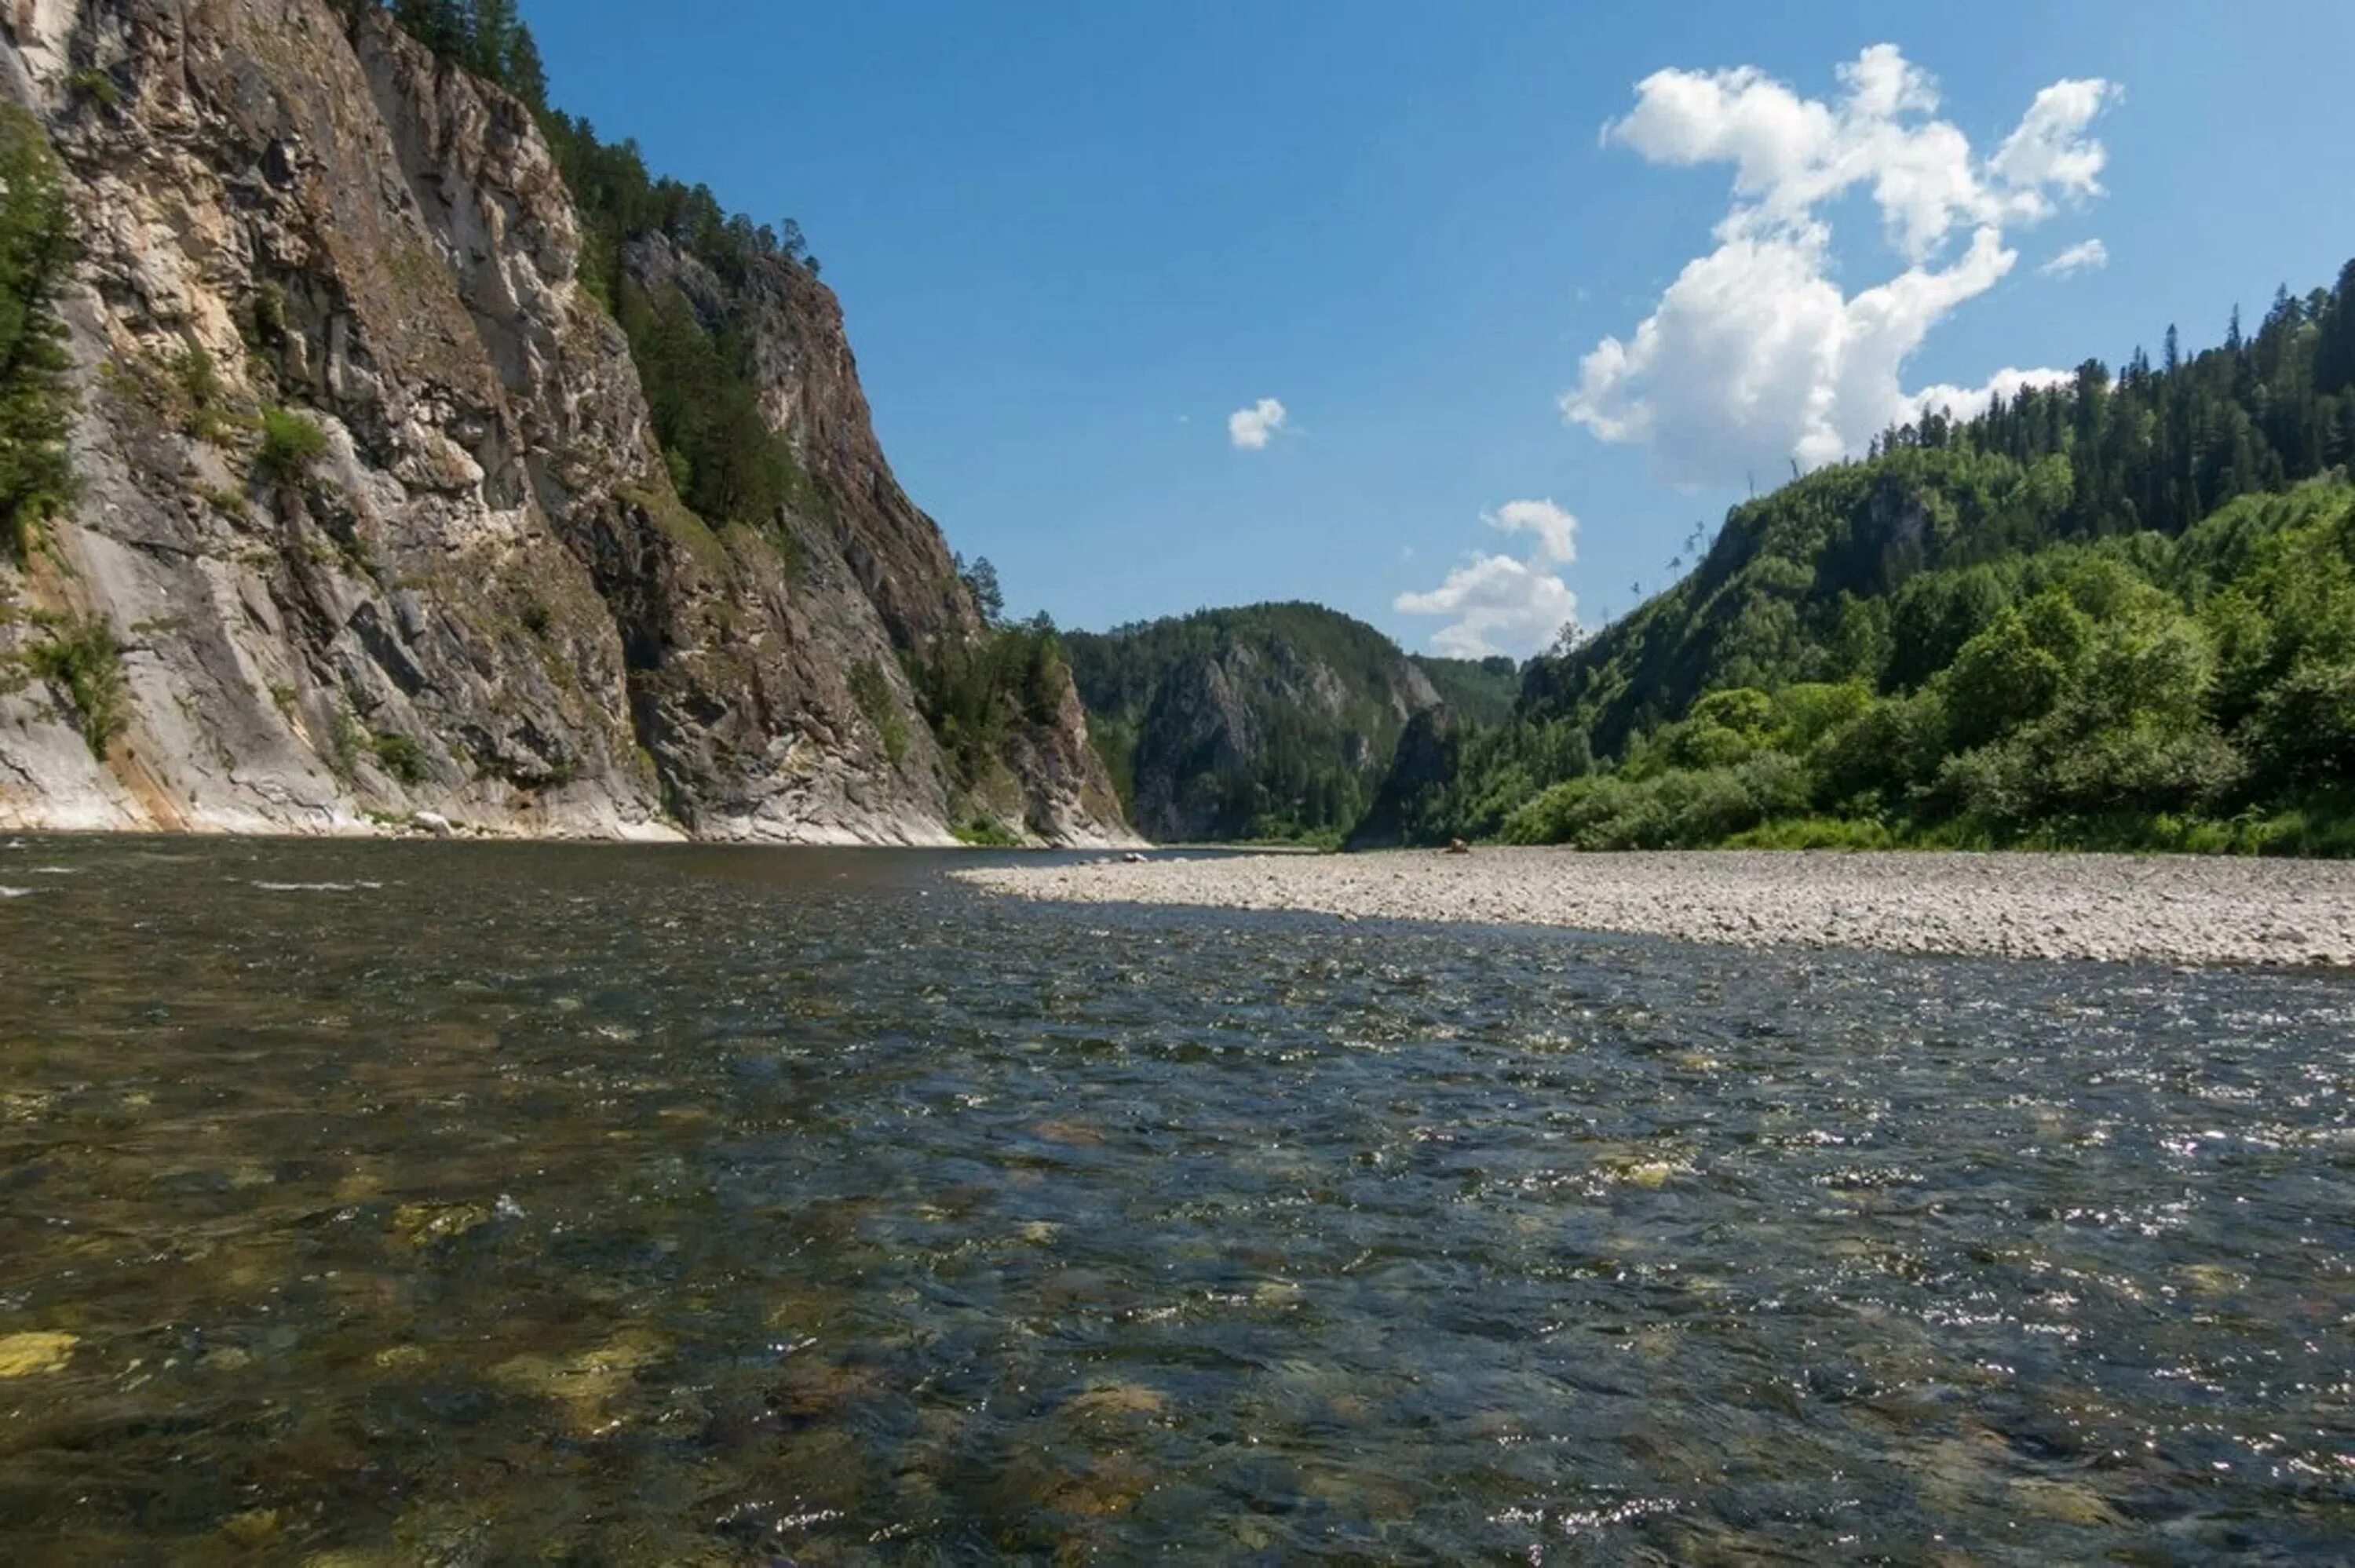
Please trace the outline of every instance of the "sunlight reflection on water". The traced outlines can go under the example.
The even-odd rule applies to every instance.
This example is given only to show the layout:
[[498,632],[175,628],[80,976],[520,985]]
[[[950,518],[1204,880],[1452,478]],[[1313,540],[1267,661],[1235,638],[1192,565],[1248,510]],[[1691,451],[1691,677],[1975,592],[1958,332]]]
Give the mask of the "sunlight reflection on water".
[[2327,1554],[2355,1531],[2351,985],[2331,978],[1737,951],[1643,939],[996,904],[944,880],[945,857],[910,853],[43,841],[0,852],[0,881],[43,885],[0,911],[0,1555],[13,1561],[259,1556],[294,1562],[852,1562],[1024,1553],[1726,1560],[1823,1548],[2029,1563],[2147,1549],[2191,1556]]

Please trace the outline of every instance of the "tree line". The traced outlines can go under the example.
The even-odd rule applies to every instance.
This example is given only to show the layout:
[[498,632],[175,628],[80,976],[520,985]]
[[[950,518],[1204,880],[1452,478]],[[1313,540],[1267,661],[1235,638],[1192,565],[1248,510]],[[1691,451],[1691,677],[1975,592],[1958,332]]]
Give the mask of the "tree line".
[[1595,637],[1533,662],[1511,721],[1457,732],[1400,811],[1412,837],[1487,836],[1614,848],[1749,842],[2051,842],[2339,852],[2355,850],[2355,261],[2328,290],[2278,294],[2254,334],[2233,313],[2221,344],[2188,355],[2171,328],[2156,362],[2139,350],[2116,372],[2090,361],[2061,386],[2027,388],[1966,419],[1940,410],[1883,434],[1864,459],[1820,470],[1738,508],[1692,574]]

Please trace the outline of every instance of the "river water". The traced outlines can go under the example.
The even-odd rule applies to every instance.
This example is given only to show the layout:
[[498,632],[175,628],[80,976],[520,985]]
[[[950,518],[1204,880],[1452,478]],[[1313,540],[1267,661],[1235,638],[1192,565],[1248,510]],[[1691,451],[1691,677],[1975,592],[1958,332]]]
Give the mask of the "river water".
[[2343,977],[1738,951],[1642,938],[998,903],[946,880],[954,857],[915,853],[33,840],[0,847],[0,1562],[699,1563],[1091,1560],[1686,1562],[2315,1561],[2355,1542],[2355,983]]

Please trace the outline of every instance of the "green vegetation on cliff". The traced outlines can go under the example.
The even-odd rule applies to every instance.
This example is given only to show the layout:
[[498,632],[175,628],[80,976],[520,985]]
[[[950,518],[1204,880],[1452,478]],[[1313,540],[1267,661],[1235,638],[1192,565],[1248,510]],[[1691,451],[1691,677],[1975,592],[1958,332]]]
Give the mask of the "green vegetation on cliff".
[[[715,535],[736,524],[760,534],[795,571],[805,548],[788,519],[836,525],[860,498],[833,493],[841,481],[806,468],[766,410],[756,354],[758,304],[820,271],[796,221],[771,226],[727,210],[709,187],[654,175],[634,140],[606,141],[589,122],[551,106],[538,50],[512,0],[389,0],[390,18],[444,60],[509,90],[532,113],[565,180],[581,230],[581,282],[613,316],[625,336],[677,499]],[[1038,747],[1061,717],[1065,655],[1050,624],[1005,624],[994,571],[983,561],[968,573],[961,564],[938,585],[943,601],[970,603],[974,617],[946,614],[944,627],[898,649],[915,705],[938,739],[954,809],[970,834],[1005,836],[994,812],[1019,821],[1018,756]],[[871,662],[850,671],[852,695],[895,768],[908,757],[909,735],[890,681]],[[386,6],[388,0],[335,0],[353,18]]]
[[1044,615],[1029,622],[994,625],[971,641],[942,640],[920,655],[906,658],[907,672],[922,714],[938,740],[958,794],[969,798],[984,789],[990,771],[1026,726],[1052,726],[1064,691],[1066,663],[1063,641]]
[[70,497],[74,484],[64,444],[72,408],[65,377],[68,364],[54,303],[74,255],[62,181],[43,130],[30,116],[10,105],[0,104],[0,557],[22,560],[41,521]]
[[[539,52],[513,0],[390,0],[391,18],[439,56],[510,90],[533,112],[564,176],[582,228],[581,280],[625,330],[662,448],[682,501],[713,529],[734,524],[768,530],[782,511],[822,512],[826,500],[763,415],[748,345],[729,323],[704,321],[676,287],[643,288],[630,279],[623,256],[632,240],[658,236],[733,287],[741,287],[758,262],[782,262],[817,271],[795,222],[774,228],[727,211],[709,187],[652,175],[634,139],[606,143],[589,122],[550,106]],[[335,0],[354,17],[380,7],[381,0]]]
[[66,616],[51,614],[38,618],[46,635],[27,648],[22,657],[27,668],[65,697],[74,710],[77,724],[94,756],[102,758],[126,724],[127,686],[120,644],[102,616]]
[[1521,669],[1515,660],[1500,655],[1476,660],[1409,654],[1410,662],[1428,679],[1449,712],[1457,719],[1478,724],[1495,724],[1508,718],[1514,711],[1521,688]]
[[1448,736],[1423,779],[1404,782],[1392,812],[1412,840],[1486,835],[1603,848],[1763,842],[2064,843],[2345,853],[2355,849],[2355,495],[2344,470],[2355,449],[2355,262],[2333,289],[2278,297],[2257,332],[2187,359],[2171,331],[2158,366],[2138,353],[2117,376],[2089,361],[2068,385],[2026,390],[1969,421],[1935,415],[1889,434],[1868,459],[1819,471],[1734,511],[1699,569],[1597,637],[1535,662],[1509,724]]
[[794,459],[790,445],[766,420],[743,344],[727,323],[707,327],[677,288],[666,286],[651,291],[625,277],[617,283],[616,316],[630,343],[656,434],[679,498],[708,524],[772,529],[780,514],[789,509],[805,514],[822,514],[826,501]]

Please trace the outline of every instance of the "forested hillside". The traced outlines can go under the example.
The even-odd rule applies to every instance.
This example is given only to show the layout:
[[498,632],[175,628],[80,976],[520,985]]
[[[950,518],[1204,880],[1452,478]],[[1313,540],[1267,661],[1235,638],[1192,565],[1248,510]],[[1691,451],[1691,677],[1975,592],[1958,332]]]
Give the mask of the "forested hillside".
[[[1069,659],[1096,742],[1140,831],[1161,842],[1241,839],[1337,840],[1361,816],[1387,771],[1407,720],[1442,701],[1429,665],[1410,659],[1376,629],[1318,605],[1285,602],[1220,609],[1066,638]],[[1439,675],[1468,703],[1494,705],[1497,671],[1436,661]]]
[[2171,328],[2158,363],[2138,352],[2117,375],[2089,361],[2067,386],[2026,390],[1971,420],[1933,417],[1889,433],[1865,460],[1818,471],[1734,512],[1693,574],[1595,638],[1536,662],[1514,717],[1497,726],[1456,726],[1415,778],[1394,781],[1391,816],[1410,840],[1482,835],[1605,847],[1765,842],[2057,842],[2319,851],[2355,849],[2355,494],[2345,476],[2355,445],[2355,262],[2330,290],[2278,297],[2254,334],[2234,317],[2222,344],[2186,358]]
[[1412,654],[1409,660],[1432,683],[1448,712],[1456,719],[1485,725],[1500,722],[1512,715],[1521,690],[1521,667],[1510,658],[1499,655],[1476,660]]

